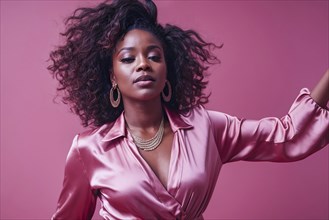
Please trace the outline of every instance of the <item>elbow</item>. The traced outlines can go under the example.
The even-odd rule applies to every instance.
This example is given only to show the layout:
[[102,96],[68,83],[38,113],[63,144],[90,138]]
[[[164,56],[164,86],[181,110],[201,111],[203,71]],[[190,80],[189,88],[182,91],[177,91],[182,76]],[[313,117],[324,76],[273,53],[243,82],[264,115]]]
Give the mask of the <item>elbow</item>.
[[318,151],[327,145],[324,141],[304,142],[300,140],[301,141],[296,141],[295,143],[291,143],[283,144],[283,154],[282,152],[283,157],[285,157],[284,161],[290,162],[299,161],[304,159]]

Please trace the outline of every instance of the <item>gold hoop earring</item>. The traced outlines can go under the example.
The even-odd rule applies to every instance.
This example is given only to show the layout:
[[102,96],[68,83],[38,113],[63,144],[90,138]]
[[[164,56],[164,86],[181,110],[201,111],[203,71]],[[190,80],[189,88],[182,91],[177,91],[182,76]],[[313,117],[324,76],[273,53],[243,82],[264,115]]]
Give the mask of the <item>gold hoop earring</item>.
[[165,102],[169,102],[171,100],[172,92],[172,88],[170,82],[167,80],[166,79],[165,86],[169,87],[167,88],[168,92],[167,96],[164,92],[164,89],[162,92],[162,97]]
[[[113,107],[116,108],[119,106],[121,99],[121,94],[119,89],[117,85],[118,84],[114,84],[110,90],[110,102]],[[117,95],[117,99],[115,101],[114,96],[114,90],[118,90],[116,91]]]

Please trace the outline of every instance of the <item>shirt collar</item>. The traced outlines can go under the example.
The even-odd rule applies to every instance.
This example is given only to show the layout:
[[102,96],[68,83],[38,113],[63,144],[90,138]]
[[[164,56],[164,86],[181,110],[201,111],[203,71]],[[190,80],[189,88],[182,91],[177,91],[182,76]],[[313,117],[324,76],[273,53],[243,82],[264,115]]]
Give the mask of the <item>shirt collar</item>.
[[[125,137],[126,135],[126,125],[124,117],[124,112],[121,113],[121,114],[112,125],[111,127],[107,133],[102,140],[103,141],[105,142],[114,140],[121,137]],[[185,117],[178,113],[172,110],[165,106],[164,108],[170,124],[172,130],[175,132],[180,129],[188,129],[193,127],[187,120]]]

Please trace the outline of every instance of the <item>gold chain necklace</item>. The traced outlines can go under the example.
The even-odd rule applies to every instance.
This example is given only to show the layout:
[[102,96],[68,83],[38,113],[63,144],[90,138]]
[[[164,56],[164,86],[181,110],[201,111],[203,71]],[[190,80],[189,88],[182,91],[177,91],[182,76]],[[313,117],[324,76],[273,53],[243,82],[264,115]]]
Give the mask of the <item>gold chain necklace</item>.
[[160,144],[163,138],[164,130],[164,118],[163,116],[158,130],[156,134],[151,138],[146,140],[133,134],[128,125],[127,128],[131,135],[136,146],[142,150],[149,151],[156,149]]

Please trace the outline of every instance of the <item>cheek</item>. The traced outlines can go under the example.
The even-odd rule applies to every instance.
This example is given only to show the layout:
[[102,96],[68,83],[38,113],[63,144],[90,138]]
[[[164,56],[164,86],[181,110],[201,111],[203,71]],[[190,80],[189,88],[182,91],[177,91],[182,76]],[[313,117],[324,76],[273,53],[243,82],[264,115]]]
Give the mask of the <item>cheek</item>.
[[166,64],[162,64],[164,65],[159,66],[159,72],[161,72],[162,76],[163,74],[166,79],[167,74],[167,69]]
[[120,81],[124,81],[128,79],[130,74],[129,75],[130,71],[128,67],[116,64],[114,65],[113,66],[113,76],[114,76],[116,81],[118,82]]
[[166,80],[167,80],[167,69],[165,64],[164,67],[163,65],[160,69],[161,75],[161,85],[162,89],[164,88]]

